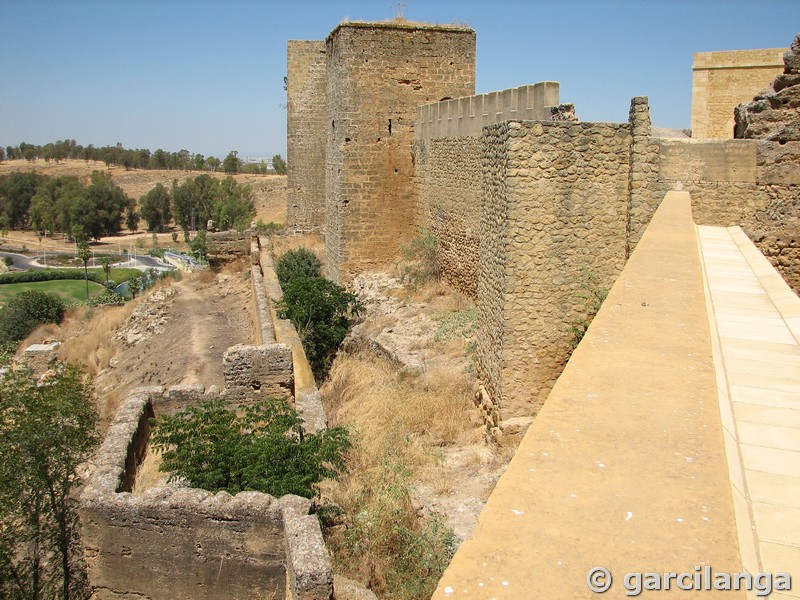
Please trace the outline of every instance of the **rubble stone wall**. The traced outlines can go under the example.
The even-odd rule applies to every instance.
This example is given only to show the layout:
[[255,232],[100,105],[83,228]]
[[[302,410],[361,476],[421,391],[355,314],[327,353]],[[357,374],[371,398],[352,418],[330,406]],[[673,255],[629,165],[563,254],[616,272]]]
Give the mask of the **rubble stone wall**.
[[443,277],[454,287],[469,297],[475,298],[477,294],[479,235],[480,212],[483,176],[481,154],[481,138],[476,136],[465,136],[434,139],[418,140],[415,144],[415,161],[417,179],[419,187],[422,230],[435,236],[437,240],[437,258]]
[[484,150],[485,195],[481,218],[480,269],[478,291],[479,326],[477,335],[479,376],[499,408],[501,420],[534,416],[561,370],[570,350],[566,329],[586,312],[584,296],[595,281],[607,287],[616,278],[626,261],[626,231],[630,161],[631,129],[628,124],[530,122],[508,122],[484,128]]
[[418,198],[414,175],[412,148],[418,105],[473,94],[475,82],[475,31],[464,27],[395,23],[342,23],[328,36],[326,45],[327,73],[326,220],[327,276],[334,281],[346,282],[356,273],[386,264],[397,257],[415,234]]
[[130,483],[135,475],[129,466],[141,464],[141,457],[131,452],[141,447],[148,437],[147,416],[158,412],[159,401],[166,395],[161,389],[141,389],[129,395],[120,408],[95,458],[96,468],[87,481],[80,498],[79,514],[82,528],[82,538],[93,598],[198,599],[226,597],[239,598],[293,598],[311,600],[327,600],[331,597],[333,580],[330,563],[316,518],[308,519],[310,501],[296,496],[285,496],[279,499],[258,492],[245,492],[232,496],[224,492],[215,494],[197,489],[161,486],[135,496],[131,494]]
[[326,72],[325,41],[296,41],[288,41],[287,63],[287,223],[288,227],[298,231],[316,231],[324,227],[325,211]]

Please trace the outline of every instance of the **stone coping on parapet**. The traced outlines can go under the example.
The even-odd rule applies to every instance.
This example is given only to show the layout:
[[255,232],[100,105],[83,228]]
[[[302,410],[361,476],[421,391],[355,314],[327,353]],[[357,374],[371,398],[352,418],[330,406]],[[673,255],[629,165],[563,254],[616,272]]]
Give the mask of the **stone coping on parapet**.
[[696,566],[712,565],[715,572],[736,573],[741,568],[718,404],[700,261],[688,192],[668,192],[629,260],[485,505],[471,539],[462,544],[440,582],[434,599],[481,598],[590,598],[587,578],[595,567],[608,568],[613,578],[612,597],[624,596],[624,575],[638,572],[693,573]]
[[475,31],[467,25],[458,25],[434,24],[422,22],[389,20],[391,21],[370,22],[360,21],[344,21],[335,26],[325,39],[328,43],[341,29],[348,28],[371,29],[402,30],[412,31],[417,30],[422,30],[437,31],[475,35]]
[[452,137],[481,136],[483,126],[507,120],[530,121],[551,120],[551,108],[559,105],[560,83],[553,81],[545,81],[478,95],[467,96],[425,104],[418,107],[415,134],[417,140]]
[[693,70],[712,70],[735,69],[770,68],[784,67],[783,55],[789,48],[771,48],[765,49],[699,52],[694,54]]

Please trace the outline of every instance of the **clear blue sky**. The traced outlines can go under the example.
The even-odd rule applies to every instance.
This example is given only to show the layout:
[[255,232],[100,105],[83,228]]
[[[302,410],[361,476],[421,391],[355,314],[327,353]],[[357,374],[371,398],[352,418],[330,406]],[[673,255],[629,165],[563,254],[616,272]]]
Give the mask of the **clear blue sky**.
[[[130,0],[0,0],[0,144],[41,143],[68,138],[97,145],[122,143],[125,147],[189,151],[221,157],[234,148],[243,157],[267,157],[286,152],[283,78],[286,73],[286,42],[290,39],[323,39],[340,20],[386,20],[395,15],[399,4],[386,0],[284,0],[280,1]],[[560,81],[562,102],[573,102],[582,121],[625,121],[631,96],[649,95],[654,126],[677,128],[689,127],[692,54],[700,51],[786,47],[800,29],[800,0],[556,0],[540,1],[469,0],[406,0],[402,13],[409,20],[470,25],[477,33],[477,89],[479,93],[545,80]]]

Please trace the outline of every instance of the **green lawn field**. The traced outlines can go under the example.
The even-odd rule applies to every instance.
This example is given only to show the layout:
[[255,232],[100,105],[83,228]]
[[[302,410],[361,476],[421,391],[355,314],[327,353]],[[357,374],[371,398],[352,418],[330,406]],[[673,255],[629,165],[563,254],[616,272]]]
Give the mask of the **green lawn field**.
[[[12,296],[21,291],[35,289],[43,292],[56,294],[67,302],[76,301],[82,301],[86,299],[86,283],[82,280],[54,280],[41,282],[24,283],[4,284],[0,285],[0,304],[5,304]],[[90,297],[99,295],[105,289],[102,285],[89,281],[89,293]]]

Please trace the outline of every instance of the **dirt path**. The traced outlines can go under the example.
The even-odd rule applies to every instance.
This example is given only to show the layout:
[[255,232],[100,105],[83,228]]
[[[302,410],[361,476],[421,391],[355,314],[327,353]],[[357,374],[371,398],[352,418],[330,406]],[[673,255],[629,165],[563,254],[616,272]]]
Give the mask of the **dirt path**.
[[208,388],[212,386],[223,387],[222,357],[227,347],[240,343],[252,343],[253,329],[249,308],[250,288],[246,272],[226,272],[216,275],[206,272],[151,292],[115,336],[120,348],[106,369],[97,374],[95,383],[103,419],[110,418],[118,405],[128,392],[137,387],[154,385],[167,386],[178,384],[201,384]]

